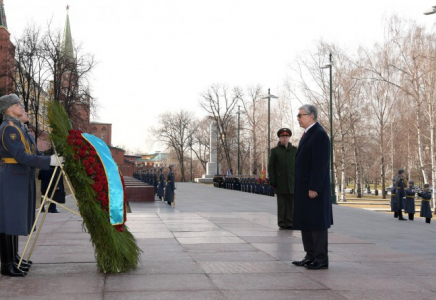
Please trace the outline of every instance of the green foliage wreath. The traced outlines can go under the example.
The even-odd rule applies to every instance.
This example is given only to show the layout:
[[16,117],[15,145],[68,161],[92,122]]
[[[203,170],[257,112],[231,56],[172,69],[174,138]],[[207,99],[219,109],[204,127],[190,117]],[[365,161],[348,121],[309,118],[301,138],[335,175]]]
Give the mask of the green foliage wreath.
[[118,225],[123,227],[118,229],[111,225],[108,212],[102,209],[100,204],[95,201],[97,195],[92,186],[94,182],[87,174],[81,158],[75,157],[75,151],[72,145],[68,144],[67,139],[69,132],[72,128],[67,115],[63,107],[56,101],[52,101],[49,105],[48,114],[52,130],[50,136],[51,141],[53,142],[58,153],[65,158],[65,170],[73,186],[78,205],[79,212],[83,219],[83,229],[87,231],[90,235],[91,241],[94,246],[98,269],[104,273],[113,273],[124,272],[137,268],[141,251],[136,244],[136,240],[125,225]]

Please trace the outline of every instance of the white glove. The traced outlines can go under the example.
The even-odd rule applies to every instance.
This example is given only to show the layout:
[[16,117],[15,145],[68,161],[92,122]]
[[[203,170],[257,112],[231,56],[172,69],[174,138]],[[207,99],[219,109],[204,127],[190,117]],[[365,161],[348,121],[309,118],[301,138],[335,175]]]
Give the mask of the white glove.
[[[50,160],[50,166],[60,166],[60,165],[56,157],[56,155],[51,155]],[[64,161],[64,159],[61,155],[59,158],[60,163],[63,163]]]

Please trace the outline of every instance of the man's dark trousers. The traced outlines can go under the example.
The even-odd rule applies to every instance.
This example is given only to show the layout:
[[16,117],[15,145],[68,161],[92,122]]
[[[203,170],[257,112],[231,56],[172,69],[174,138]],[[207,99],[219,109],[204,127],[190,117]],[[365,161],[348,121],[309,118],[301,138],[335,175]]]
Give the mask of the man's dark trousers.
[[303,230],[301,231],[304,250],[307,254],[305,258],[309,260],[318,262],[324,264],[328,264],[328,230]]
[[294,194],[277,194],[278,224],[279,227],[291,227],[293,223],[292,217],[293,217]]

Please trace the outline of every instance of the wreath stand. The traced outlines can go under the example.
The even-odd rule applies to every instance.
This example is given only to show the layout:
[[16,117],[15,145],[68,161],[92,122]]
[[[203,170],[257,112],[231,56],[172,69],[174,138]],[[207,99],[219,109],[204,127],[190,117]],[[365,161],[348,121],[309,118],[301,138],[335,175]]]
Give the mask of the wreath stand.
[[[47,203],[51,204],[52,203],[67,210],[76,215],[81,216],[78,212],[69,208],[64,205],[57,202],[52,199],[54,194],[62,175],[63,175],[74,199],[76,206],[78,206],[78,202],[75,196],[74,190],[60,160],[59,156],[54,148],[55,155],[59,165],[55,167],[47,189],[46,193],[43,197],[39,210],[37,214],[32,228],[28,238],[20,260],[18,264],[18,268],[20,268],[22,262],[37,224],[37,222],[41,214],[42,209]],[[39,236],[40,232],[45,220],[46,216],[48,212],[48,207],[45,211],[31,248],[27,258],[29,261],[33,251]],[[50,196],[48,194],[52,185],[55,180],[54,188]],[[55,179],[59,167],[61,171]]]

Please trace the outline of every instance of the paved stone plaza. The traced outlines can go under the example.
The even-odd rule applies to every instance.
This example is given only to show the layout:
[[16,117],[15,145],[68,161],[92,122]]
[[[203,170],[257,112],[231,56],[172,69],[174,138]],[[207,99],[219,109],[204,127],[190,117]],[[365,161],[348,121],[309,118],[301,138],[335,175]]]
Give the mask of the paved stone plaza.
[[[436,218],[429,226],[421,217],[413,221],[399,221],[389,214],[346,207],[334,206],[334,225],[329,232],[329,244],[330,269],[314,271],[292,265],[290,261],[303,259],[304,254],[299,231],[279,231],[276,222],[276,198],[215,188],[211,186],[191,183],[177,183],[176,209],[160,201],[149,203],[135,203],[131,205],[132,213],[128,215],[128,224],[143,251],[141,264],[137,270],[123,274],[102,274],[97,271],[93,251],[88,234],[82,231],[80,218],[62,209],[60,214],[48,214],[32,258],[34,264],[29,274],[24,278],[0,277],[0,299],[183,299],[233,299],[237,300],[254,299],[436,299]],[[74,207],[73,201],[69,198],[69,206]],[[24,237],[19,246],[24,247]]]

